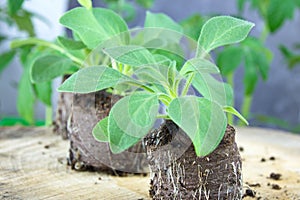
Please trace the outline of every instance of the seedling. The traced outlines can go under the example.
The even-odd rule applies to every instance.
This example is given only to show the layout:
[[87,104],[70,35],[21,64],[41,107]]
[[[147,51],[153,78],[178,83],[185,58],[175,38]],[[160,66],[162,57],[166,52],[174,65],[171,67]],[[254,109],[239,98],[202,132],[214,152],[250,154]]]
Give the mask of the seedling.
[[[93,129],[94,137],[100,141],[109,142],[112,152],[119,153],[134,145],[150,131],[156,119],[161,118],[170,119],[186,132],[192,141],[197,155],[202,156],[208,155],[216,148],[223,137],[227,123],[225,111],[236,115],[247,124],[245,119],[231,106],[231,97],[228,85],[218,81],[211,74],[217,75],[220,73],[217,66],[208,58],[208,54],[213,50],[221,46],[240,42],[245,39],[251,29],[254,25],[249,22],[228,16],[218,16],[210,19],[203,26],[197,42],[197,48],[194,56],[178,67],[178,63],[167,54],[135,44],[115,45],[111,47],[105,46],[102,50],[112,61],[111,65],[115,64],[132,67],[133,76],[126,75],[108,65],[95,66],[81,69],[64,82],[58,89],[62,92],[87,93],[110,88],[126,88],[126,96],[117,102],[110,111],[109,116],[100,121]],[[165,29],[173,38],[180,39],[174,36],[174,31],[166,22]],[[192,87],[203,96],[199,96],[188,94]],[[165,40],[166,32],[157,35],[157,39]],[[159,113],[160,104],[165,105],[165,113]],[[134,37],[129,34],[130,41],[135,41]],[[219,96],[221,90],[224,94]],[[161,33],[161,28],[156,31]],[[146,30],[144,36],[148,34]]]

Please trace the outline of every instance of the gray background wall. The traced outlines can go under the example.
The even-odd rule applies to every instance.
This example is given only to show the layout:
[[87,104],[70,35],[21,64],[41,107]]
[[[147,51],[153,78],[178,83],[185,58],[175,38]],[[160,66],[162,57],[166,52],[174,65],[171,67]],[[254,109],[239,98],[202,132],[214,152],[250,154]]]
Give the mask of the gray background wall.
[[[255,114],[259,114],[268,115],[286,120],[293,125],[300,124],[300,66],[292,70],[288,70],[283,58],[278,49],[278,45],[283,44],[290,46],[296,42],[300,43],[300,27],[299,10],[294,15],[294,20],[286,22],[282,29],[267,38],[266,46],[272,50],[274,57],[272,62],[268,81],[264,82],[260,80],[254,95],[253,104],[251,111]],[[236,15],[237,11],[235,0],[228,0],[224,1],[216,0],[157,0],[151,11],[156,12],[163,12],[169,15],[177,21],[181,20],[195,13],[199,13],[203,15],[212,14]],[[11,83],[16,83],[20,75],[20,71],[21,67],[17,66],[18,64],[15,60],[8,69],[6,69],[0,77],[0,108],[1,116],[6,115],[16,115],[15,102],[16,92]],[[51,19],[52,27],[44,32],[39,33],[39,36],[46,39],[52,39],[62,31],[61,27],[57,24],[57,19],[64,9],[67,1],[55,0],[32,0],[27,2],[31,4],[31,8]],[[250,9],[248,5],[244,15],[246,19],[257,24],[252,32],[253,35],[259,35],[263,28],[263,23],[260,19],[258,13]],[[235,91],[236,104],[239,108],[243,97],[243,92],[242,79],[243,69],[239,68],[235,77],[236,86]],[[138,12],[138,17],[135,21],[131,22],[131,26],[138,25],[142,25],[145,13],[143,9]],[[41,118],[44,114],[41,105],[36,115]],[[251,125],[262,125],[258,120],[253,120]],[[71,0],[68,7],[72,7],[76,4],[76,0]],[[102,5],[100,1],[95,1],[97,4]],[[263,126],[277,127],[273,125],[265,125]],[[57,96],[58,95],[54,95],[54,103]],[[57,80],[55,86],[57,86]]]

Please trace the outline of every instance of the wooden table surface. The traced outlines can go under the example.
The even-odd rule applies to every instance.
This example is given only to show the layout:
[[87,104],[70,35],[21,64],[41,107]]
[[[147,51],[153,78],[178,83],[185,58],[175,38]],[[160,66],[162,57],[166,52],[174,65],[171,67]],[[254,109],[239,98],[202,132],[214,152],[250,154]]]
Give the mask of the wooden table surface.
[[[68,141],[64,141],[58,136],[53,134],[50,129],[44,128],[35,128],[11,127],[9,128],[0,128],[0,199],[11,200],[40,200],[44,199],[51,200],[69,199],[73,200],[98,199],[134,200],[149,199],[148,192],[148,187],[149,177],[136,176],[124,177],[115,177],[96,172],[77,172],[72,170],[66,165],[66,161],[69,145]],[[238,146],[243,147],[244,151],[241,154],[243,158],[243,172],[245,189],[250,188],[256,191],[256,197],[261,197],[261,199],[281,199],[286,200],[290,199],[300,200],[300,135],[291,134],[272,130],[253,128],[237,128],[238,132],[237,137]],[[269,178],[271,172],[282,174],[282,178],[276,181]],[[281,186],[279,190],[271,189],[274,184]],[[260,162],[263,157],[266,162]],[[272,156],[276,160],[269,160]],[[251,199],[253,198],[247,197],[243,199]],[[260,186],[255,186],[258,182]]]

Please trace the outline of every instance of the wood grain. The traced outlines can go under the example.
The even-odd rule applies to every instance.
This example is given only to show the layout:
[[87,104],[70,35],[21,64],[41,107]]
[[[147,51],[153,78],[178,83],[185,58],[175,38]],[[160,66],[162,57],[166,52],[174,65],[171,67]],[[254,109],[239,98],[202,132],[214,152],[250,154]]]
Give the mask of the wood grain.
[[[148,194],[149,178],[140,176],[120,177],[109,176],[105,174],[96,172],[79,172],[73,171],[66,165],[66,161],[69,145],[68,141],[63,141],[60,136],[54,135],[49,128],[33,128],[12,127],[8,128],[0,128],[0,200],[20,200],[27,199],[31,200],[82,199],[107,199],[128,200],[149,199]],[[251,187],[257,192],[256,197],[262,197],[262,199],[290,199],[300,200],[300,136],[271,130],[252,128],[237,128],[237,143],[245,149],[242,153],[243,160],[243,172],[245,185],[245,189],[249,187],[249,184],[259,183],[261,187]],[[268,178],[271,172],[282,173],[282,178],[277,181]],[[279,190],[275,190],[271,188],[271,184],[277,184],[283,189]],[[272,155],[276,158],[274,161],[268,160]],[[261,158],[265,158],[267,162],[261,162]],[[248,197],[244,199],[253,199]]]

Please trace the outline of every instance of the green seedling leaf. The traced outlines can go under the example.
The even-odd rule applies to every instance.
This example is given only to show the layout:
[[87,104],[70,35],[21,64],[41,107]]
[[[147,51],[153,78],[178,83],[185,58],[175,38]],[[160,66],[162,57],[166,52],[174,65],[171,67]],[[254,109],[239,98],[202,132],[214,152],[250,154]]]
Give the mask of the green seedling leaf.
[[107,142],[109,141],[108,136],[108,117],[106,117],[99,122],[97,124],[93,129],[92,133],[95,139],[101,142]]
[[137,82],[133,79],[129,77],[124,75],[118,71],[106,66],[92,66],[94,67],[89,67],[81,69],[75,73],[70,76],[58,89],[59,92],[85,93],[87,93],[94,92],[115,86],[119,84],[127,83],[130,82],[135,83]]
[[118,15],[112,11],[107,9],[99,8],[94,8],[90,10],[80,7],[71,10],[65,13],[60,19],[60,23],[75,32],[79,36],[81,40],[88,48],[93,49],[103,42],[113,38],[113,42],[117,44],[127,44],[129,40],[128,28],[125,21]]
[[35,93],[37,97],[40,101],[46,105],[51,106],[52,104],[51,100],[52,88],[52,82],[50,81],[47,82],[37,83],[33,85],[34,87]]
[[225,48],[218,54],[217,60],[217,64],[219,67],[222,75],[226,76],[234,72],[238,66],[242,63],[244,57],[243,50],[241,47],[235,46],[229,46]]
[[111,58],[116,61],[123,64],[128,65],[132,67],[139,67],[149,65],[153,65],[157,62],[156,61],[153,57],[153,56],[146,48],[139,46],[130,45],[126,46],[120,46],[108,48],[106,48],[102,51],[106,54]]
[[168,114],[173,121],[190,137],[193,143],[197,156],[205,156],[209,154],[218,146],[224,135],[227,123],[226,117],[221,107],[217,104],[207,99],[193,96],[184,96],[186,97],[175,98],[170,104],[168,108]]
[[86,48],[86,46],[83,42],[74,40],[72,39],[60,36],[57,39],[60,44],[64,47],[69,50],[78,50]]
[[15,15],[21,8],[23,3],[24,3],[24,0],[7,0],[8,9],[8,13],[11,15]]
[[6,52],[5,52],[1,54],[0,55],[1,59],[0,60],[0,75],[1,73],[8,65],[12,60],[14,57],[16,53],[16,51],[15,50],[11,50]]
[[192,83],[193,87],[204,97],[212,101],[217,103],[222,106],[231,106],[233,102],[233,91],[230,85],[226,83],[216,80],[212,75],[205,73],[195,73],[195,76]]
[[197,55],[200,56],[200,54],[203,50],[207,53],[216,48],[225,45],[237,43],[245,39],[248,34],[254,25],[253,23],[232,17],[228,16],[218,16],[210,19],[203,25],[198,41]]
[[219,69],[218,68],[215,64],[208,60],[203,58],[194,58],[187,61],[186,62],[180,71],[180,73],[183,77],[184,76],[190,73],[198,71],[198,72],[203,73],[219,73]]
[[225,112],[230,113],[236,116],[247,125],[249,125],[248,121],[234,108],[230,106],[224,106],[223,109]]
[[75,64],[69,59],[61,56],[53,55],[46,55],[36,59],[32,66],[31,73],[31,78],[33,82],[43,82],[50,81],[57,77],[61,76],[65,74],[68,74],[76,72],[79,68],[80,67]]
[[87,9],[91,9],[92,7],[92,1],[90,0],[78,0],[78,2],[79,4]]
[[112,152],[119,153],[127,149],[138,142],[142,138],[149,132],[153,125],[156,119],[158,112],[159,104],[157,95],[153,94],[137,92],[123,98],[116,103],[111,110],[108,121],[108,126],[109,140],[111,147]]

